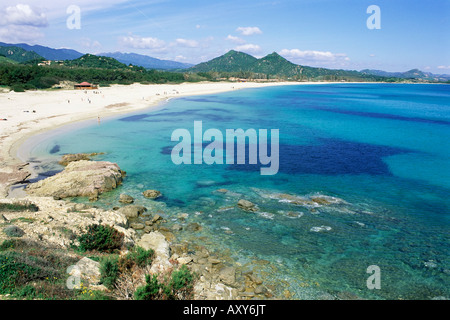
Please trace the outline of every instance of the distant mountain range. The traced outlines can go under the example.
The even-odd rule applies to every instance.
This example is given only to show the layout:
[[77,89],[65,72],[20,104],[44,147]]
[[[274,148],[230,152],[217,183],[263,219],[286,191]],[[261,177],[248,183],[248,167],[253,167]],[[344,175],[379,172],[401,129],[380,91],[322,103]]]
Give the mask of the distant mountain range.
[[234,74],[238,76],[247,76],[259,78],[280,78],[298,80],[306,80],[310,79],[338,81],[339,80],[398,81],[398,79],[412,79],[416,81],[445,82],[450,81],[450,75],[442,74],[434,74],[414,69],[404,72],[388,72],[380,70],[365,69],[360,71],[331,69],[303,66],[292,63],[275,52],[259,59],[242,52],[232,50],[221,56],[208,61],[195,65],[168,60],[163,60],[140,54],[115,52],[111,53],[103,53],[96,55],[87,55],[71,49],[55,49],[39,45],[17,44],[11,44],[0,42],[0,63],[21,63],[34,60],[65,60],[65,65],[113,69],[114,68],[122,69],[132,65],[149,69],[169,70],[193,73],[208,73],[212,72]]
[[[193,64],[181,63],[176,61],[166,60],[162,60],[148,56],[132,53],[125,53],[116,52],[112,53],[101,53],[96,55],[114,58],[120,62],[128,65],[131,64],[144,67],[144,68],[153,69],[169,70],[174,69],[185,69],[193,66]],[[27,51],[33,51],[47,60],[73,60],[79,58],[86,54],[70,49],[55,49],[39,45],[30,45],[22,43],[16,44],[11,44],[0,42],[0,46],[5,47],[16,47],[21,48]]]
[[162,60],[148,56],[134,53],[127,53],[115,52],[113,53],[101,53],[97,55],[99,55],[113,58],[127,65],[132,64],[132,65],[141,66],[148,69],[162,69],[166,70],[177,69],[185,69],[193,66],[193,64],[182,63],[180,62],[168,60]]
[[43,46],[37,45],[32,46],[27,44],[22,43],[16,44],[11,44],[0,42],[0,46],[6,47],[10,47],[12,46],[21,48],[27,51],[32,51],[36,53],[42,57],[47,60],[69,60],[76,59],[84,55],[84,54],[74,50],[70,49],[55,49]]
[[380,70],[365,69],[360,71],[362,73],[381,76],[386,77],[394,77],[404,79],[419,79],[431,81],[446,81],[450,80],[450,75],[444,74],[435,74],[427,72],[424,72],[418,69],[414,69],[404,72],[388,72]]

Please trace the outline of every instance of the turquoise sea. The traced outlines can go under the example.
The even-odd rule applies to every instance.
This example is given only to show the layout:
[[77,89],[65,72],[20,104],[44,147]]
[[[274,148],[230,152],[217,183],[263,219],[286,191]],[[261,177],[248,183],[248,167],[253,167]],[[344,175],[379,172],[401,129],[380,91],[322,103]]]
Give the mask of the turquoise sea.
[[[266,261],[258,271],[268,285],[280,295],[288,290],[294,299],[317,299],[331,297],[359,297],[369,299],[417,299],[450,298],[449,230],[450,222],[450,86],[419,84],[342,84],[297,85],[240,90],[219,94],[174,99],[153,110],[124,115],[48,136],[32,149],[31,159],[44,176],[62,169],[55,163],[63,153],[106,152],[99,159],[115,162],[128,173],[124,184],[118,189],[99,198],[98,206],[117,207],[120,193],[131,194],[137,202],[166,217],[170,225],[196,222],[204,227],[200,232],[181,231],[177,238],[203,243],[213,250],[228,252],[235,260],[246,268],[252,268],[252,261]],[[194,134],[194,121],[202,121],[203,129],[216,128],[225,134],[225,129],[279,129],[279,171],[275,176],[260,175],[260,165],[175,165],[171,160],[171,150],[177,143],[170,140],[174,129],[183,128]],[[373,264],[380,268],[380,289],[368,289],[366,280],[372,275],[366,271]],[[246,212],[236,207],[238,199],[246,199],[256,204],[260,210],[254,213]],[[165,196],[157,201],[147,200],[140,194],[147,189],[159,189]],[[182,213],[189,214],[185,222],[179,220]]]

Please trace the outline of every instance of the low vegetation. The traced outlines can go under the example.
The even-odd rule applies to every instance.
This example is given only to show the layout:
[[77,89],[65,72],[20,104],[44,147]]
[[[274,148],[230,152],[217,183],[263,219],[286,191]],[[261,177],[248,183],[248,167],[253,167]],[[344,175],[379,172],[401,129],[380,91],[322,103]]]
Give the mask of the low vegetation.
[[[108,225],[90,225],[76,239],[81,244],[73,249],[59,249],[55,247],[46,247],[42,243],[12,236],[0,243],[0,295],[0,299],[79,300],[134,299],[140,300],[157,299],[192,299],[195,276],[185,265],[168,273],[149,275],[154,256],[153,250],[146,250],[140,247],[133,247],[124,255],[118,254],[119,250],[123,250],[122,244],[123,234]],[[73,289],[67,288],[67,282],[69,278],[67,271],[69,267],[76,264],[83,257],[87,257],[100,263],[100,283],[106,287],[107,291],[94,290],[83,278],[79,285]]]

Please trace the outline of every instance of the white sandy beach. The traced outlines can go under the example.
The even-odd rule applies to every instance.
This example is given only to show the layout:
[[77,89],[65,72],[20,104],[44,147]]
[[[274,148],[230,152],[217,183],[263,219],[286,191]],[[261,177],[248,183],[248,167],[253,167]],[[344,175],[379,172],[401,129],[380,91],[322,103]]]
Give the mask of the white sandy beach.
[[96,120],[106,117],[152,107],[167,99],[185,96],[211,94],[247,88],[254,88],[279,85],[308,84],[287,82],[265,83],[246,82],[242,83],[221,82],[217,83],[208,82],[193,83],[154,85],[143,85],[139,84],[127,85],[115,85],[95,90],[58,90],[30,91],[23,93],[9,92],[0,94],[0,197],[6,197],[9,186],[24,179],[27,174],[25,165],[17,156],[17,148],[31,136],[71,123],[91,119]]

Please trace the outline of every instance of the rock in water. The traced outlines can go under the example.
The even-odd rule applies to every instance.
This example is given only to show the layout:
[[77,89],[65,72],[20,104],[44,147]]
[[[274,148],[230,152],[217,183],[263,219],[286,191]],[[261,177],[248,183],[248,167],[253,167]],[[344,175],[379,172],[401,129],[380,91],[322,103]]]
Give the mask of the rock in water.
[[115,189],[122,182],[123,174],[118,165],[114,163],[103,161],[95,161],[79,160],[81,161],[70,162],[63,171],[53,176],[29,185],[25,189],[30,195],[59,198],[63,198],[83,196],[92,198],[96,198],[100,194]]
[[119,200],[119,202],[127,204],[130,204],[134,202],[134,198],[132,196],[125,194],[121,194]]
[[238,207],[246,211],[249,211],[254,212],[258,210],[256,206],[256,205],[249,201],[248,200],[240,199],[238,202]]
[[83,153],[80,153],[76,154],[69,154],[63,155],[61,161],[59,161],[59,164],[66,166],[71,162],[73,162],[83,160],[91,160],[91,157],[94,156],[104,154],[102,153],[89,153],[91,154]]
[[154,199],[158,198],[162,196],[161,192],[156,190],[147,190],[143,192],[143,195],[147,198]]
[[140,215],[147,211],[147,210],[145,207],[137,205],[128,205],[119,209],[118,212],[124,215],[125,217],[130,218],[136,218]]

